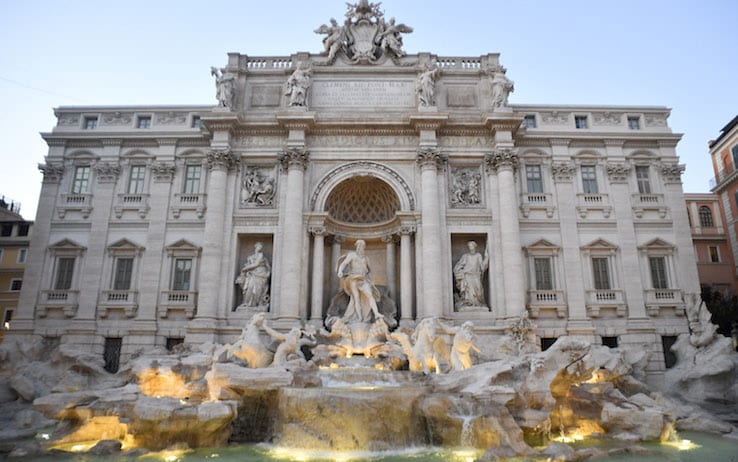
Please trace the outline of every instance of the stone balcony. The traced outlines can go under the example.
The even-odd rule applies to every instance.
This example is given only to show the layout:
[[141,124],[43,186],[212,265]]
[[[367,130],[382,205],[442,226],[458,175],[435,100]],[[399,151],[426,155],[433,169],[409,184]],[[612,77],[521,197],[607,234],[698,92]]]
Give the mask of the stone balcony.
[[656,316],[660,314],[662,308],[673,308],[676,315],[681,316],[685,315],[685,308],[684,295],[682,289],[647,289],[645,292],[645,302],[647,311],[650,316]]
[[184,313],[188,319],[192,319],[196,313],[197,307],[198,292],[194,291],[161,291],[158,306],[158,315],[162,318],[167,318],[171,312],[184,312]]
[[595,289],[586,291],[586,306],[587,312],[590,317],[600,317],[609,312],[618,317],[623,317],[626,313],[626,308],[625,295],[623,290],[611,289]]
[[610,204],[608,195],[596,193],[577,193],[577,205],[576,207],[578,215],[583,219],[592,215],[591,212],[599,212],[603,218],[609,218],[611,214],[612,208]]
[[113,207],[114,213],[116,218],[122,218],[126,212],[135,212],[141,219],[145,219],[150,209],[149,204],[149,194],[119,194],[117,198],[115,206]]
[[80,213],[83,218],[88,218],[92,210],[92,194],[88,194],[62,194],[60,203],[57,208],[57,213],[59,218],[63,220],[69,211],[75,211]]
[[553,218],[555,209],[552,195],[549,193],[529,193],[521,193],[520,198],[520,209],[524,218],[531,218],[531,212],[535,212],[540,211],[545,212],[545,216],[548,218]]
[[173,217],[179,219],[183,211],[193,211],[198,218],[203,218],[206,208],[206,194],[176,194],[171,208]]
[[79,291],[75,290],[46,290],[40,291],[37,309],[37,315],[42,318],[47,317],[49,310],[61,310],[65,317],[71,318],[75,316],[78,308],[79,300]]
[[98,309],[99,317],[106,318],[111,310],[122,310],[127,318],[135,317],[138,309],[138,291],[128,290],[107,290],[101,292],[98,302]]
[[668,208],[665,206],[663,194],[650,194],[632,194],[631,199],[632,208],[636,218],[642,218],[646,217],[648,213],[657,214],[659,218],[663,219],[666,218]]
[[563,291],[559,290],[532,290],[528,292],[528,308],[531,318],[538,318],[547,312],[553,312],[557,318],[566,318],[566,302]]

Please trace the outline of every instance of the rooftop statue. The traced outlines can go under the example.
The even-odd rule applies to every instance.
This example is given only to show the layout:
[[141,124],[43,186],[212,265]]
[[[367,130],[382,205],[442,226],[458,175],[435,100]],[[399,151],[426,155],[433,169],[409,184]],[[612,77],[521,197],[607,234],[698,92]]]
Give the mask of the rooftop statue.
[[492,104],[493,108],[508,108],[508,98],[510,93],[514,91],[514,86],[512,81],[506,77],[503,69],[503,72],[495,72],[495,73],[492,79]]
[[440,70],[435,66],[430,66],[418,75],[415,86],[415,90],[418,95],[418,99],[419,107],[428,107],[435,106],[435,87],[437,78],[440,76]]
[[303,64],[299,61],[295,70],[288,79],[285,85],[285,96],[289,96],[289,107],[303,107],[307,108],[307,93],[311,83],[310,79],[312,72],[310,69],[303,69]]
[[226,73],[224,69],[218,69],[215,67],[211,67],[211,75],[216,77],[216,99],[217,97],[219,107],[223,107],[231,110],[234,108],[235,76],[231,74]]

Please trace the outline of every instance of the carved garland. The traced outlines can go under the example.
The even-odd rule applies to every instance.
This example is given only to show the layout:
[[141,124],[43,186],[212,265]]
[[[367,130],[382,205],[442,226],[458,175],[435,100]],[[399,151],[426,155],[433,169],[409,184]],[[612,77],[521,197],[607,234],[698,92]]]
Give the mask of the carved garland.
[[151,167],[151,169],[153,176],[155,182],[171,182],[173,178],[176,169],[175,165],[167,163],[155,162]]
[[118,164],[114,163],[105,162],[103,163],[98,163],[95,167],[96,176],[98,183],[114,183],[117,179],[120,173],[121,168]]
[[555,182],[571,182],[576,171],[576,167],[570,163],[554,163],[551,168],[552,174]]
[[608,163],[606,169],[609,180],[613,183],[622,183],[626,182],[631,168],[629,165],[623,164]]

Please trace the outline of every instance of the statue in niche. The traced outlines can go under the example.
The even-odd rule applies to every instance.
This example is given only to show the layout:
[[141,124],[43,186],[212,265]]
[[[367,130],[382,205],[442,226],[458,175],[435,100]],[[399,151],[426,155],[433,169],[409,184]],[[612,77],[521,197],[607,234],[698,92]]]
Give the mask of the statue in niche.
[[348,253],[339,258],[337,272],[340,282],[340,289],[349,296],[349,302],[341,319],[344,323],[357,322],[363,322],[370,323],[377,319],[383,318],[378,309],[377,303],[380,299],[380,293],[372,282],[368,256],[364,254],[366,243],[362,240],[357,240],[355,246],[356,250]]
[[453,268],[453,272],[458,292],[458,298],[456,301],[457,310],[461,311],[471,308],[487,308],[484,299],[484,290],[482,282],[483,273],[487,270],[489,262],[489,256],[488,245],[485,249],[484,256],[477,252],[477,245],[475,241],[469,241],[467,244],[469,252],[463,254]]
[[380,48],[385,52],[389,51],[397,58],[404,56],[404,52],[402,49],[403,43],[401,33],[409,33],[413,32],[413,29],[403,24],[395,24],[395,18],[391,18],[387,24],[382,17],[378,21],[379,28],[378,37]]
[[243,203],[262,207],[274,205],[274,178],[264,175],[255,168],[245,170],[242,182],[243,193],[242,198]]
[[269,261],[263,253],[263,243],[257,242],[254,246],[254,253],[248,257],[235,281],[241,287],[243,298],[241,306],[252,308],[259,308],[265,310],[269,305],[269,280],[271,272]]
[[312,72],[310,69],[303,69],[303,64],[299,62],[295,70],[288,79],[285,85],[285,96],[289,96],[289,107],[307,107],[307,93],[310,86],[310,79]]
[[224,69],[218,69],[215,67],[211,67],[211,75],[216,77],[216,96],[219,106],[232,110],[233,108],[233,102],[235,82],[235,76],[231,74],[226,74]]
[[335,18],[330,18],[330,25],[322,25],[313,32],[320,34],[326,34],[326,36],[323,40],[324,49],[328,56],[328,62],[331,63],[335,60],[336,54],[343,46],[345,38],[345,29],[343,26],[339,26]]
[[492,80],[492,108],[503,108],[508,106],[508,99],[509,95],[514,89],[513,81],[507,78],[503,72],[496,72]]
[[451,204],[457,206],[473,206],[480,204],[481,190],[481,176],[478,171],[471,169],[462,169],[458,168],[452,172],[453,183],[451,197]]
[[419,107],[428,107],[435,106],[435,86],[437,78],[440,76],[440,70],[435,66],[427,66],[425,70],[419,74],[416,81],[415,90],[418,95]]

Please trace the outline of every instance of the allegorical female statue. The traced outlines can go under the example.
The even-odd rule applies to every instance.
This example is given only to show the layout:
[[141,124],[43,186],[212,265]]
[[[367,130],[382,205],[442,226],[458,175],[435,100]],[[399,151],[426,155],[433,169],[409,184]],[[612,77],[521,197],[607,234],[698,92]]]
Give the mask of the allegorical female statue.
[[484,292],[482,281],[483,273],[488,269],[489,256],[487,249],[483,258],[477,251],[477,243],[469,240],[468,245],[469,252],[462,255],[458,262],[454,265],[453,272],[459,294],[459,299],[457,303],[457,308],[472,307],[485,307]]
[[254,253],[248,257],[241,269],[235,283],[241,287],[243,297],[242,306],[251,307],[257,307],[265,309],[269,304],[269,280],[271,272],[271,268],[268,260],[263,253],[263,243],[257,242],[254,247]]

